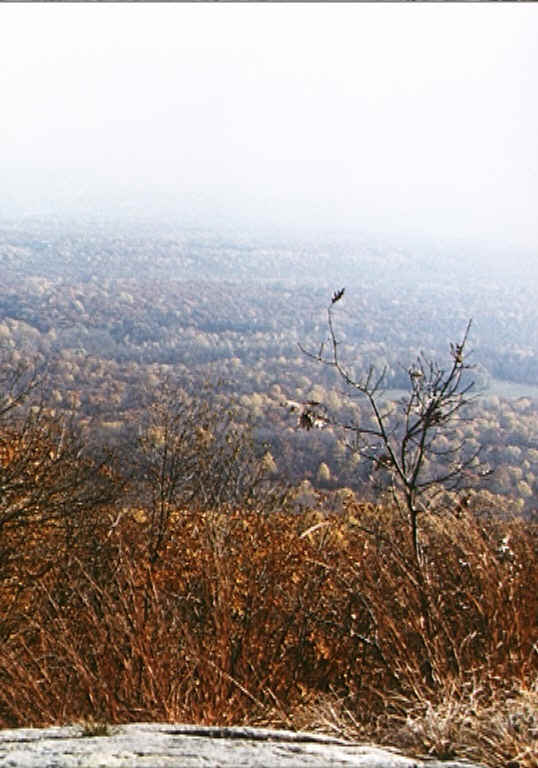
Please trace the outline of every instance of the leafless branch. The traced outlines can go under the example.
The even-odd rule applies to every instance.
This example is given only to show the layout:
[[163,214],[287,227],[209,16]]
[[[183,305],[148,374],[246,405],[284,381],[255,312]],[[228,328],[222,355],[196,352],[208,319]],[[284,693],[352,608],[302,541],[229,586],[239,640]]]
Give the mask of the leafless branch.
[[464,383],[464,374],[473,368],[467,361],[468,353],[467,347],[472,321],[468,322],[460,340],[449,347],[449,364],[445,368],[421,354],[408,369],[409,387],[407,394],[396,404],[385,406],[382,398],[387,382],[387,368],[379,372],[371,365],[364,377],[356,379],[340,356],[340,344],[336,328],[335,305],[343,295],[343,290],[334,293],[327,309],[328,338],[320,345],[318,354],[300,347],[303,353],[320,364],[334,369],[347,389],[362,396],[370,413],[371,420],[367,427],[352,423],[339,423],[327,416],[327,421],[353,436],[353,450],[372,463],[374,471],[386,473],[389,485],[404,497],[409,519],[414,551],[418,562],[420,558],[418,534],[419,498],[438,486],[454,488],[471,470],[477,461],[478,451],[465,459],[461,459],[465,440],[440,448],[438,444],[438,436],[450,437],[463,416],[463,412],[472,399],[473,382]]

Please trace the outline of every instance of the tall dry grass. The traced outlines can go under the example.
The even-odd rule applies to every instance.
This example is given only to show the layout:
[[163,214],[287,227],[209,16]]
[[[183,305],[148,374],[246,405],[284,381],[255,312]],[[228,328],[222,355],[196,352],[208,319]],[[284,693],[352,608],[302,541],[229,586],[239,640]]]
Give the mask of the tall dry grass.
[[522,520],[483,519],[468,512],[423,515],[421,567],[416,564],[406,527],[396,509],[352,504],[343,515],[262,513],[246,509],[186,510],[172,515],[166,548],[155,563],[148,558],[147,525],[142,514],[81,519],[76,534],[57,525],[25,532],[24,543],[6,538],[3,551],[12,553],[0,585],[0,726],[9,727],[92,720],[112,723],[147,720],[229,724],[250,723],[329,730],[354,738],[392,744],[413,753],[468,757],[492,766],[529,768],[536,764],[538,731],[536,674],[538,667],[538,529]]

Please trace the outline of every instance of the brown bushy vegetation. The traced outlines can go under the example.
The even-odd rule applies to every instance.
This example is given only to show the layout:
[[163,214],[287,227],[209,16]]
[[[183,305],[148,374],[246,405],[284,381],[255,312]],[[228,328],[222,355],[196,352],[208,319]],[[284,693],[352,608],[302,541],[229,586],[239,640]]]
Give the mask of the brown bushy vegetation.
[[277,485],[271,465],[221,401],[188,396],[172,385],[154,388],[135,424],[136,436],[115,455],[103,453],[86,422],[59,415],[45,405],[18,375],[7,387],[0,436],[0,728],[80,722],[91,736],[118,722],[151,721],[268,725],[330,731],[356,739],[391,744],[411,753],[468,757],[494,767],[530,768],[536,761],[538,736],[537,689],[538,524],[508,515],[495,514],[476,503],[479,495],[448,496],[441,508],[426,503],[420,517],[420,558],[416,553],[404,507],[357,502],[352,495],[306,493]]
[[[140,508],[75,510],[69,519],[26,520],[24,550],[3,570],[0,586],[0,727],[10,727],[84,721],[115,723],[147,720],[231,724],[247,723],[328,730],[355,738],[400,746],[409,752],[472,758],[494,767],[535,765],[538,739],[537,690],[538,528],[530,523],[482,516],[459,506],[444,514],[425,513],[422,522],[423,561],[419,567],[398,509],[351,503],[340,515],[312,509],[298,513],[275,508],[233,506],[205,507],[192,503],[169,514],[166,543],[156,560],[148,549],[151,518]],[[18,532],[7,529],[2,533],[4,552]]]

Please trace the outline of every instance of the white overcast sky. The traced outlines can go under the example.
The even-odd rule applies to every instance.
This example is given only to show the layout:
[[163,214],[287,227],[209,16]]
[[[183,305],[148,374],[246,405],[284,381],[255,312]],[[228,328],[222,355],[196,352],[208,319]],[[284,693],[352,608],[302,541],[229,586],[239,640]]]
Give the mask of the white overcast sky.
[[0,8],[0,165],[4,198],[29,206],[58,199],[73,202],[92,198],[112,207],[120,201],[198,211],[210,221],[214,212],[233,221],[243,216],[265,224],[298,222],[302,227],[348,227],[470,237],[503,244],[518,244],[538,249],[538,7],[534,4],[169,4],[3,4]]

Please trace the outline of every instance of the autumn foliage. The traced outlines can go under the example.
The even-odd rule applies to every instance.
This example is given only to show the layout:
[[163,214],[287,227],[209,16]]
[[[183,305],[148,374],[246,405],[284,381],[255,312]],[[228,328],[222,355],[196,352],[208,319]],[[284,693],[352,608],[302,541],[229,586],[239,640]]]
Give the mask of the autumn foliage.
[[336,732],[351,738],[388,743],[416,753],[465,756],[499,768],[508,764],[525,768],[535,764],[537,732],[538,525],[522,519],[496,515],[455,500],[449,509],[432,507],[421,515],[421,559],[416,559],[403,510],[386,504],[359,503],[350,495],[334,513],[331,493],[312,495],[309,506],[297,504],[294,489],[275,487],[265,453],[258,452],[229,414],[201,401],[178,402],[161,394],[140,422],[137,440],[122,451],[107,453],[94,444],[86,427],[33,402],[9,412],[0,427],[0,727],[38,726],[77,721],[110,723],[148,721],[271,725]]
[[121,493],[114,502],[80,504],[44,519],[37,514],[25,517],[23,542],[19,526],[4,525],[1,533],[0,628],[0,727],[56,724],[91,719],[109,722],[156,721],[268,724],[337,731],[352,737],[404,746],[409,751],[483,759],[489,765],[531,765],[536,744],[536,704],[538,577],[538,529],[528,522],[484,517],[460,507],[438,516],[434,510],[423,518],[423,562],[420,573],[398,510],[353,502],[340,514],[325,512],[322,497],[317,508],[299,512],[286,507],[192,504],[172,510],[167,519],[167,535],[157,558],[151,547],[151,509],[123,505]]

